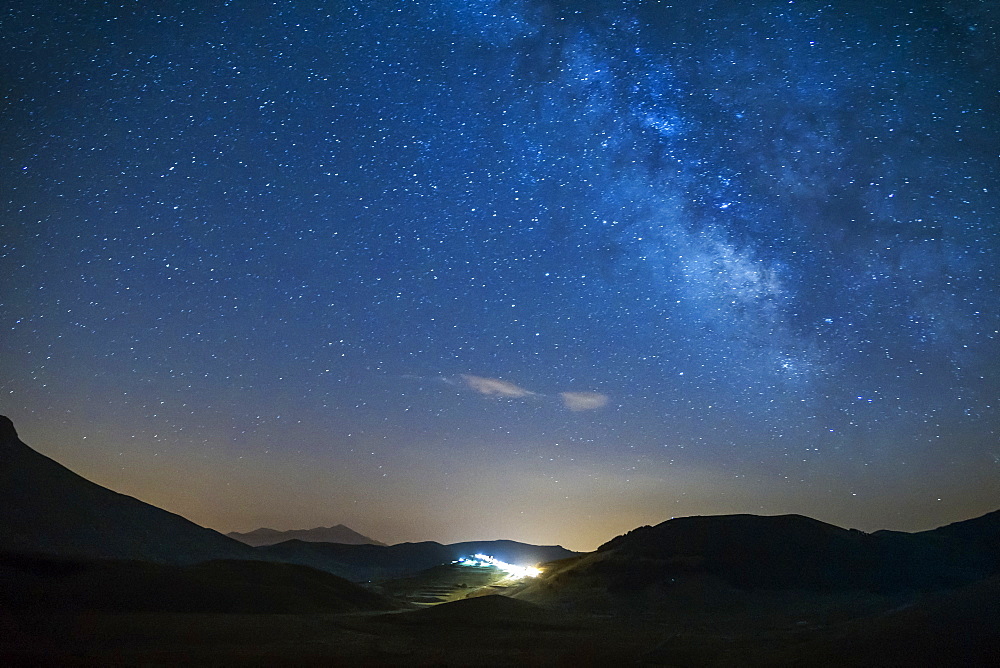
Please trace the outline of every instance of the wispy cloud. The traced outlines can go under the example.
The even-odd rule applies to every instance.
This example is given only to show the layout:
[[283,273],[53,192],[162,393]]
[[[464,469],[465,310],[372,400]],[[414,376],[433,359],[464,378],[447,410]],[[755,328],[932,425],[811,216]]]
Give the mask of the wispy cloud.
[[461,374],[460,377],[467,387],[484,395],[493,395],[512,398],[519,398],[536,395],[535,393],[503,380],[478,376],[467,374]]
[[572,411],[582,411],[599,409],[607,405],[609,398],[607,395],[595,392],[563,392],[559,394],[565,407]]
[[573,411],[586,411],[599,409],[605,407],[609,401],[609,396],[598,392],[561,392],[557,394],[546,394],[532,391],[508,381],[495,378],[466,374],[460,374],[456,376],[443,376],[438,378],[444,383],[474,391],[482,395],[511,399],[522,399],[533,398],[537,400],[558,401],[566,409]]

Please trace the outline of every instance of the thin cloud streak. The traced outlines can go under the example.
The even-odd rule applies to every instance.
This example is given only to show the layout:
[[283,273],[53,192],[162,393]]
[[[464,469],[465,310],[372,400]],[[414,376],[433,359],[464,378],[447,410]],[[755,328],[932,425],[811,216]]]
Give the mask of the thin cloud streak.
[[489,396],[498,396],[512,398],[521,398],[535,395],[535,393],[520,387],[512,383],[498,379],[478,376],[467,374],[461,374],[460,377],[467,387],[481,394]]
[[551,399],[558,398],[564,408],[574,412],[594,410],[605,407],[609,401],[609,396],[598,392],[561,392],[556,395],[548,395],[532,391],[510,382],[496,378],[486,377],[469,374],[462,374],[451,378],[441,378],[446,383],[463,386],[485,396],[492,396],[511,399],[521,399],[531,397],[547,398]]
[[596,392],[563,392],[559,394],[565,407],[572,411],[579,411],[594,410],[605,407],[609,400],[609,396]]

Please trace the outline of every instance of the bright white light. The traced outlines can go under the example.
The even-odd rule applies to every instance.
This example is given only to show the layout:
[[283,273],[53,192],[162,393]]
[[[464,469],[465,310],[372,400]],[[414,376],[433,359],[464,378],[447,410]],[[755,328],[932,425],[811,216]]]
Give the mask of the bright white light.
[[481,554],[477,553],[471,557],[464,557],[453,562],[463,566],[478,567],[484,567],[493,566],[506,573],[511,577],[516,578],[535,577],[542,573],[540,569],[534,567],[524,566],[520,566],[501,561],[489,555]]

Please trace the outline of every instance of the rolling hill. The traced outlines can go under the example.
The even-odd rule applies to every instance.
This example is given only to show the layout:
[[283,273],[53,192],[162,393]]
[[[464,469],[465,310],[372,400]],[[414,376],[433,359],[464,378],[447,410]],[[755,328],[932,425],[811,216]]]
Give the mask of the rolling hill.
[[643,526],[611,540],[592,553],[559,562],[517,594],[519,598],[551,605],[615,611],[695,609],[717,613],[730,607],[735,614],[742,614],[740,600],[760,606],[766,599],[789,610],[805,604],[851,599],[859,612],[870,604],[876,607],[918,593],[961,587],[1000,574],[1000,552],[996,549],[1000,534],[1000,511],[974,519],[919,533],[881,531],[870,534],[842,528],[798,515],[769,516],[739,515],[676,518],[655,526]]
[[464,542],[446,545],[431,541],[398,544],[389,546],[369,545],[350,545],[331,543],[312,543],[296,540],[256,548],[261,557],[270,560],[311,566],[359,582],[403,577],[476,553],[489,554],[509,563],[531,565],[574,556],[579,554],[558,546],[539,546],[506,540]]

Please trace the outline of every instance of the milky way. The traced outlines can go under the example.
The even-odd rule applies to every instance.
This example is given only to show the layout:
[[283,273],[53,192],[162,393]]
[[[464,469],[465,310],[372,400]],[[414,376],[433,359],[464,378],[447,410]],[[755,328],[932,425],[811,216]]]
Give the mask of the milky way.
[[730,2],[396,1],[147,6],[86,1],[8,9],[3,16],[2,205],[0,228],[1,407],[29,443],[92,479],[222,530],[345,524],[384,541],[507,537],[588,549],[624,530],[680,514],[797,512],[856,528],[922,529],[995,509],[1000,498],[998,238],[998,13],[986,3]]

